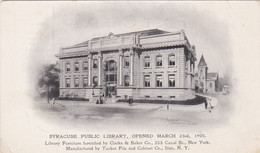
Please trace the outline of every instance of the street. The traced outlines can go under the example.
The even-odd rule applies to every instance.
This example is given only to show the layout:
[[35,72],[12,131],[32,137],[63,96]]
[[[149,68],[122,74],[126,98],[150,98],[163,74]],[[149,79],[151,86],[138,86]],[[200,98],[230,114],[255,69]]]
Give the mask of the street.
[[212,109],[205,110],[205,105],[204,103],[197,105],[178,105],[170,104],[167,110],[167,104],[158,104],[136,103],[130,106],[126,103],[121,102],[115,103],[97,104],[89,102],[77,101],[67,101],[57,100],[53,107],[45,102],[38,103],[39,113],[43,113],[45,118],[49,121],[54,121],[54,124],[57,123],[65,125],[73,123],[73,126],[88,128],[100,128],[98,127],[107,128],[121,127],[134,128],[140,127],[147,128],[158,128],[158,125],[162,129],[166,128],[166,129],[179,127],[184,128],[190,129],[190,128],[194,129],[204,127],[217,127],[227,123],[230,115],[231,109],[231,104],[228,99],[229,96],[225,96],[219,94],[214,96],[218,99],[218,104]]

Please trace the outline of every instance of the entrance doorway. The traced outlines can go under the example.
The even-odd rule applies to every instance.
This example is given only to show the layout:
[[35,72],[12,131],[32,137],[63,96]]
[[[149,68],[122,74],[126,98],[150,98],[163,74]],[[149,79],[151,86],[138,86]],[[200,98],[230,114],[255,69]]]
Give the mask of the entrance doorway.
[[109,98],[110,98],[114,95],[116,95],[117,78],[117,66],[115,61],[114,60],[110,60],[105,62],[104,80],[105,86],[105,96]]

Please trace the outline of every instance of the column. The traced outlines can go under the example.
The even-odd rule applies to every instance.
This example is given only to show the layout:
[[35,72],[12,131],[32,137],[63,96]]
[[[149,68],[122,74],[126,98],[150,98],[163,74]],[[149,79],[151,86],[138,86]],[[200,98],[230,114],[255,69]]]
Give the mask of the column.
[[88,85],[91,86],[92,86],[92,56],[90,53],[88,56]]
[[123,67],[123,54],[122,50],[119,50],[119,86],[122,86],[123,84],[123,79],[122,75]]
[[193,87],[194,85],[193,81],[194,79],[193,66],[193,64],[191,64],[191,72],[190,70],[191,76],[191,88],[195,88]]
[[188,69],[187,80],[187,88],[191,88],[191,75],[190,71],[191,67],[190,62],[190,58],[187,62]]
[[98,54],[98,77],[99,75],[98,80],[98,86],[101,86],[101,82],[102,84],[101,80],[102,76],[101,77],[102,71],[102,54],[100,51]]
[[134,79],[134,55],[133,48],[130,48],[130,86],[133,86],[134,85],[134,81],[133,83]]

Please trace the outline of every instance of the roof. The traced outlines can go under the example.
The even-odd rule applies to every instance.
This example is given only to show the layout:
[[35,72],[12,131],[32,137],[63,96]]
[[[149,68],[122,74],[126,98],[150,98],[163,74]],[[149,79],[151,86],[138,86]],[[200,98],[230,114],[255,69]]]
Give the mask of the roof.
[[207,64],[205,60],[203,55],[202,55],[200,60],[198,66],[207,66]]
[[218,78],[218,73],[214,73],[216,72],[212,73],[214,72],[210,73],[207,73],[207,80],[217,80]]
[[[169,33],[168,31],[164,31],[159,29],[148,29],[150,30],[145,30],[132,32],[119,34],[114,35],[114,34],[110,32],[108,36],[96,37],[91,39],[91,41],[97,41],[97,40],[106,38],[112,35],[118,37],[122,37],[134,35],[141,36],[149,36],[161,34]],[[86,46],[88,45],[88,41],[84,41],[84,42],[74,45],[75,46],[80,46],[84,45]]]

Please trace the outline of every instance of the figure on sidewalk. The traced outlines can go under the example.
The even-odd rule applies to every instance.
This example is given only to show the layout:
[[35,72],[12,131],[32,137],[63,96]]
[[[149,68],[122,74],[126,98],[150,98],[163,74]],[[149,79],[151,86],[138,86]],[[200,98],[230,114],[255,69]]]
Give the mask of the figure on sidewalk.
[[129,101],[129,106],[131,106],[133,102],[133,100],[132,96],[129,96],[128,103]]
[[55,103],[55,99],[54,97],[51,101],[52,108],[54,108]]
[[207,109],[208,105],[208,98],[206,97],[204,104],[205,102],[205,111]]

